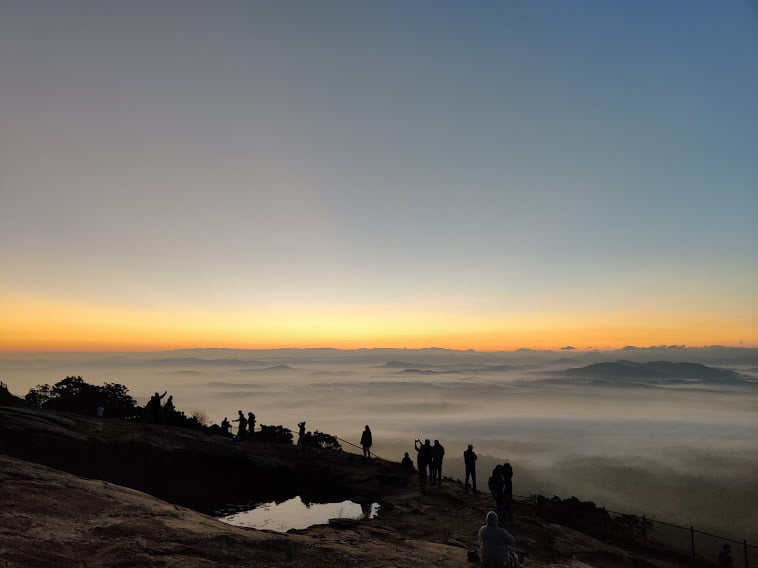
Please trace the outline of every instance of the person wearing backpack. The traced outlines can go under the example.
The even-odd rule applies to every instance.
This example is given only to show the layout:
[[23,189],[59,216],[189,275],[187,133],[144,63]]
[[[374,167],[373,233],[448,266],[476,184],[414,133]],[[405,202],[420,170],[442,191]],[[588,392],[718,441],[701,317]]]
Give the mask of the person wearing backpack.
[[501,465],[497,465],[493,470],[492,474],[488,481],[488,485],[494,501],[495,502],[496,512],[501,526],[504,522],[503,515],[505,490],[506,482],[504,474],[504,467]]
[[513,469],[510,463],[505,463],[503,467],[504,484],[503,497],[503,512],[502,510],[503,520],[506,515],[508,519],[512,524],[513,520],[512,510],[513,488],[513,484],[512,480],[513,476]]

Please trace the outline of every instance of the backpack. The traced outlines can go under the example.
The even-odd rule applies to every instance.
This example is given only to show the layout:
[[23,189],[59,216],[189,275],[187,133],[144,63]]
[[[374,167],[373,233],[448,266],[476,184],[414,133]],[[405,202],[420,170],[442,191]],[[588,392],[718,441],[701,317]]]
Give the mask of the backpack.
[[494,499],[498,499],[502,496],[505,488],[504,478],[500,475],[494,474],[488,478],[488,487]]

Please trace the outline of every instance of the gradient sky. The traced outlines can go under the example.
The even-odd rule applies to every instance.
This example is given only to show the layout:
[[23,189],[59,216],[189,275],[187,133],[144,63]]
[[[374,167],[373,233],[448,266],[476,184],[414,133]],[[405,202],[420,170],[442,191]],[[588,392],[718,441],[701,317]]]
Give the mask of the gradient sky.
[[147,1],[0,0],[0,350],[158,349],[175,347],[378,346],[494,349],[679,344],[758,345],[758,9],[754,2],[581,0],[477,2],[411,1]]

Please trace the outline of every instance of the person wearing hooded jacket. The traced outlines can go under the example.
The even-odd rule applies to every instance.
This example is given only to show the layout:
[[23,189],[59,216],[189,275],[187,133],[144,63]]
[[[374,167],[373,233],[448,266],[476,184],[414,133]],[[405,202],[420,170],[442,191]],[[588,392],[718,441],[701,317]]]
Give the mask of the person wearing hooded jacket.
[[507,531],[503,528],[498,526],[498,516],[496,512],[490,510],[486,517],[486,525],[481,527],[479,532],[480,550],[480,554],[482,566],[490,566],[498,568],[512,566],[509,553],[508,546],[515,543],[514,537]]

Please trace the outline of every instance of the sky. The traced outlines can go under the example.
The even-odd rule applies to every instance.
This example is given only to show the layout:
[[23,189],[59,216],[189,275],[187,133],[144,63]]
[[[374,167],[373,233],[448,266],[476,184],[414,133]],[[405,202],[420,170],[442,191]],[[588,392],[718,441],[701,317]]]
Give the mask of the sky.
[[758,346],[758,6],[754,2],[557,0],[484,2],[410,1],[154,1],[0,0],[0,350],[153,350],[186,347],[443,347],[485,350],[670,344]]

